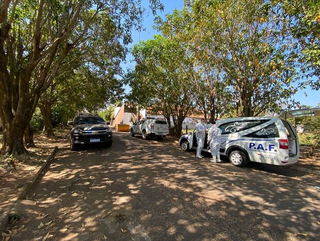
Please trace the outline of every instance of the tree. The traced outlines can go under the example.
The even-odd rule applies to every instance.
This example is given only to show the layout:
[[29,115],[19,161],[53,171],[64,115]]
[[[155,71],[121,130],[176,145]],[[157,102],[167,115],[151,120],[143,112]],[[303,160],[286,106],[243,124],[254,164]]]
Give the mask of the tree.
[[[47,136],[51,136],[54,135],[51,115],[52,106],[59,102],[70,109],[74,109],[74,113],[80,110],[92,111],[96,111],[100,108],[104,107],[106,102],[113,102],[121,98],[124,91],[121,80],[113,76],[119,72],[119,62],[113,61],[110,63],[99,66],[100,61],[95,61],[90,54],[87,58],[82,58],[80,63],[75,59],[68,58],[69,62],[73,63],[73,69],[66,65],[63,73],[54,79],[53,83],[41,97],[38,105],[44,118],[44,131]],[[114,46],[110,45],[108,50],[110,59],[113,54],[115,59],[122,51],[122,46]],[[88,65],[84,65],[84,63],[90,63],[90,68]],[[116,49],[118,47],[118,52]]]
[[105,121],[110,122],[111,122],[114,114],[114,111],[115,107],[113,106],[109,106],[106,110],[99,112],[99,116],[103,118]]
[[297,90],[293,84],[296,80],[296,70],[294,66],[294,60],[287,53],[287,48],[289,40],[283,40],[272,11],[270,11],[271,5],[264,1],[256,0],[246,0],[236,1],[232,0],[222,1],[209,1],[204,0],[196,2],[190,6],[193,14],[194,24],[196,33],[195,46],[198,46],[199,51],[213,49],[209,58],[213,60],[215,68],[222,71],[221,77],[232,87],[233,96],[237,97],[238,101],[239,111],[241,116],[254,116],[262,114],[269,110],[279,110],[282,102],[288,100]]
[[192,75],[192,71],[193,67],[184,45],[180,42],[157,35],[151,40],[141,42],[133,47],[133,53],[136,63],[134,71],[130,76],[130,85],[132,89],[131,93],[128,97],[129,100],[134,102],[145,108],[152,108],[155,113],[161,112],[167,119],[170,123],[170,116],[172,116],[174,123],[177,137],[181,135],[182,125],[183,121],[191,112],[194,106],[194,94],[193,89],[194,79]]
[[199,31],[199,28],[195,28],[192,12],[190,12],[188,8],[185,8],[181,11],[176,10],[171,14],[167,15],[165,20],[158,18],[156,27],[161,30],[163,35],[168,38],[184,44],[187,51],[187,55],[192,63],[192,69],[189,69],[190,73],[193,77],[194,85],[193,92],[196,97],[195,106],[197,110],[204,114],[205,119],[208,119],[212,122],[218,118],[229,112],[230,108],[232,108],[232,102],[230,105],[230,99],[232,99],[232,94],[227,91],[229,87],[227,83],[223,79],[223,72],[215,62],[215,59],[210,57],[215,55],[215,50],[211,48],[202,48],[202,43],[198,42],[202,40],[200,36],[204,36],[208,33]]
[[[272,8],[272,3],[260,0],[223,0],[211,1],[207,0],[185,1],[186,7],[181,11],[176,11],[173,15],[168,15],[165,21],[159,21],[159,27],[165,36],[175,35],[189,44],[189,55],[193,58],[195,70],[198,74],[197,83],[198,101],[205,114],[210,112],[212,117],[229,103],[228,111],[235,106],[240,116],[254,116],[262,114],[270,110],[279,110],[283,102],[289,102],[291,97],[297,90],[297,86],[293,85],[297,82],[296,63],[292,55],[288,54],[288,47],[293,39],[282,39],[280,22]],[[178,23],[178,32],[176,26],[172,31],[172,26]]]
[[285,37],[289,35],[296,39],[292,46],[292,53],[297,60],[302,63],[301,67],[301,71],[304,76],[308,78],[304,86],[309,85],[314,89],[319,91],[320,87],[320,83],[319,79],[320,73],[320,2],[316,0],[305,0],[303,1],[299,0],[283,1],[284,0],[273,3],[282,11],[278,11],[279,18],[281,18],[284,26],[282,34]]
[[[28,125],[40,98],[53,82],[54,78],[59,74],[60,68],[65,62],[66,57],[72,52],[77,50],[78,58],[87,53],[88,46],[105,61],[113,61],[103,51],[103,46],[116,42],[126,44],[131,42],[130,31],[133,26],[138,26],[143,12],[138,0],[122,0],[110,1],[106,0],[90,1],[86,0],[76,1],[52,1],[38,0],[23,1],[3,0],[0,7],[0,116],[4,127],[2,153],[22,154],[26,152],[23,142],[23,133]],[[160,6],[158,0],[151,1],[154,10]]]

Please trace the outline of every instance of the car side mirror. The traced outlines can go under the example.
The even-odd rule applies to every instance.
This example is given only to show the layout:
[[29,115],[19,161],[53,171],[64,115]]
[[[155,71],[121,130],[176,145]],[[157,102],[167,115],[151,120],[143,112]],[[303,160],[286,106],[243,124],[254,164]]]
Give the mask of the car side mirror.
[[67,125],[73,126],[74,122],[73,121],[69,121],[68,120]]

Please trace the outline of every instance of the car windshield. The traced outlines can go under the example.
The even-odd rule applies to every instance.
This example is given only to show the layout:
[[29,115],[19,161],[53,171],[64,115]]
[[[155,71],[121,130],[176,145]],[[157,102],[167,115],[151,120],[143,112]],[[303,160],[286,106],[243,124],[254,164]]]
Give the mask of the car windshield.
[[103,119],[99,117],[77,117],[75,120],[74,124],[76,125],[87,124],[103,124],[105,123]]

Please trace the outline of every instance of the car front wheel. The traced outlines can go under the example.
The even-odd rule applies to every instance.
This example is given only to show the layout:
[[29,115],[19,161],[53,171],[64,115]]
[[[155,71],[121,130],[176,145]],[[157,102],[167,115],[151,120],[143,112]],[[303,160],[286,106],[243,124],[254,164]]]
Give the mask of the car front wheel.
[[242,167],[246,165],[248,161],[245,153],[239,150],[234,150],[236,151],[232,151],[229,155],[229,159],[231,163],[235,166],[237,166]]
[[70,150],[72,151],[76,151],[78,148],[78,146],[71,141],[70,142]]
[[134,133],[132,128],[130,131],[130,135],[133,137],[134,137]]
[[110,142],[106,142],[105,146],[107,147],[111,147],[113,142],[111,140]]
[[185,151],[189,151],[189,142],[186,140],[182,140],[180,145],[182,150]]

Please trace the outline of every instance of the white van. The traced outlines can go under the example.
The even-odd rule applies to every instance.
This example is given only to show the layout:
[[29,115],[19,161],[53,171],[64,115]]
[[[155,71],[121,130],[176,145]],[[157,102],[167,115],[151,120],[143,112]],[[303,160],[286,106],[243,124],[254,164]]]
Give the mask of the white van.
[[[245,166],[249,161],[269,164],[281,166],[290,165],[296,163],[299,157],[299,144],[298,137],[295,130],[290,124],[290,123],[280,118],[266,117],[245,117],[241,118],[235,118],[223,119],[216,121],[216,126],[222,130],[220,154],[228,157],[231,163],[236,166]],[[181,136],[179,143],[183,151],[188,151],[192,149],[196,149],[197,144],[195,132]],[[207,135],[203,151],[210,152],[210,148],[207,142]]]

